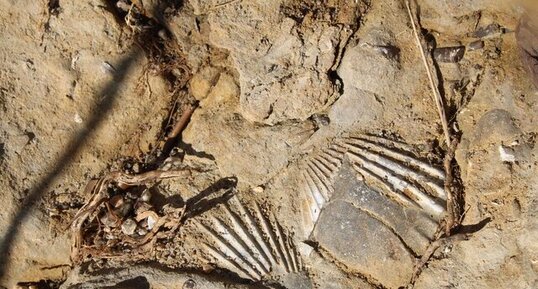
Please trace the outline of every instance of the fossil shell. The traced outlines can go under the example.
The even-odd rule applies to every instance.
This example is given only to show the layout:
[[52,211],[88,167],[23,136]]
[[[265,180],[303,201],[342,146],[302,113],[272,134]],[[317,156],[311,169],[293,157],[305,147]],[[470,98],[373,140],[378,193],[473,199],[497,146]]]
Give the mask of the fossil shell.
[[255,281],[265,279],[271,276],[300,272],[304,269],[302,260],[297,251],[292,239],[273,216],[264,213],[259,205],[255,203],[250,211],[235,197],[221,207],[223,211],[222,217],[210,216],[204,221],[197,221],[197,226],[207,237],[207,242],[203,245],[206,251],[214,258],[217,265],[237,274],[243,278]]

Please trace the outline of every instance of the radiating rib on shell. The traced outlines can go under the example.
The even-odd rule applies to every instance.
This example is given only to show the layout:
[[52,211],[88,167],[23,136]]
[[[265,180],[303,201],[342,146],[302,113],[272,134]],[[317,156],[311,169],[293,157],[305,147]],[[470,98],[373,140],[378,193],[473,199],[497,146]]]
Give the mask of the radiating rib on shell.
[[387,192],[387,196],[395,200],[404,206],[413,207],[423,210],[437,220],[445,211],[444,204],[446,200],[446,194],[443,187],[445,175],[443,171],[415,157],[411,147],[406,144],[371,135],[361,135],[337,139],[330,147],[306,159],[301,168],[302,172],[301,181],[302,191],[306,192],[311,218],[310,224],[306,224],[306,230],[310,231],[316,222],[325,203],[329,201],[334,191],[334,179],[340,168],[345,157],[349,159],[357,173],[368,179],[373,179],[375,184],[382,184],[383,187],[377,189]]
[[278,222],[269,216],[264,214],[258,204],[253,205],[254,217],[235,197],[230,200],[234,203],[233,207],[227,204],[223,205],[223,212],[226,218],[221,218],[210,216],[206,222],[198,222],[198,226],[208,237],[208,242],[205,247],[216,260],[217,265],[239,275],[240,277],[256,281],[274,273],[283,273],[298,272],[302,270],[302,262],[292,241]]
[[[369,138],[353,137],[349,139],[351,142],[361,144],[368,149],[372,151],[380,154],[384,154],[389,157],[416,168],[422,172],[427,174],[430,176],[441,180],[445,178],[445,173],[441,170],[430,165],[424,162],[395,150],[388,149],[380,144],[373,141],[371,137]],[[382,143],[386,144],[387,142],[385,139]],[[378,140],[381,138],[374,138],[374,140]]]
[[[411,194],[410,198],[416,201],[424,210],[432,212],[436,215],[441,214],[445,209],[439,204],[424,190],[424,186],[428,187],[435,193],[435,197],[446,201],[446,195],[443,188],[439,184],[440,180],[435,180],[414,169],[385,157],[381,152],[372,152],[367,148],[362,146],[352,139],[346,139],[339,144],[348,149],[349,155],[361,165],[388,182],[394,189],[404,193],[408,192]],[[416,187],[413,183],[419,184]],[[424,184],[423,188],[419,187]]]
[[314,225],[318,218],[325,203],[328,202],[333,192],[333,180],[339,169],[342,163],[343,157],[345,152],[339,151],[337,146],[333,146],[312,157],[307,159],[302,169],[301,175],[302,173],[300,184],[307,193],[308,202],[308,209],[310,213],[310,218],[306,218],[305,230],[310,231],[313,229]]

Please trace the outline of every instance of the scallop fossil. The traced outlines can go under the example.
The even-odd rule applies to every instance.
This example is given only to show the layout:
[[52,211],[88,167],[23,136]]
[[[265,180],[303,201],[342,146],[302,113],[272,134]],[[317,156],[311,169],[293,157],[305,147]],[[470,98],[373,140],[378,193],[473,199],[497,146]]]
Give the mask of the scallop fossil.
[[[311,266],[313,248],[305,244],[316,244],[320,252],[328,252],[327,257],[351,270],[390,287],[399,287],[410,277],[415,258],[424,252],[436,231],[445,211],[444,172],[419,157],[413,147],[404,143],[373,135],[358,135],[335,139],[327,148],[311,153],[282,173],[290,182],[285,181],[267,185],[268,189],[256,194],[272,194],[267,199],[271,208],[282,207],[275,200],[303,203],[303,208],[294,208],[289,211],[263,210],[259,203],[244,204],[237,196],[213,209],[202,218],[194,218],[193,222],[200,233],[204,234],[202,246],[206,256],[211,256],[210,263],[234,273],[241,278],[261,283],[276,282],[287,288],[314,288],[313,284],[323,284],[323,280],[309,280],[317,275],[315,266]],[[387,277],[386,270],[394,270],[393,276]]]
[[[444,189],[444,172],[421,157],[412,146],[380,136],[361,134],[334,139],[326,148],[315,151],[299,161],[291,174],[296,176],[298,189],[296,195],[302,199],[303,215],[301,224],[303,233],[301,243],[313,243],[318,251],[325,252],[327,257],[333,261],[341,264],[351,271],[389,287],[403,286],[410,278],[415,259],[424,253],[439,227],[439,222],[445,214],[446,196]],[[313,248],[303,247],[302,255],[309,256]],[[385,274],[388,270],[394,274]]]
[[303,261],[296,248],[294,241],[288,233],[271,214],[265,214],[258,203],[254,203],[249,211],[236,196],[218,208],[219,212],[214,211],[204,220],[193,219],[198,229],[206,236],[205,241],[202,245],[217,266],[235,273],[242,278],[254,281],[278,279],[282,276],[298,273],[304,271]]
[[384,196],[396,202],[404,207],[411,207],[428,213],[432,219],[439,221],[445,210],[446,194],[443,187],[445,175],[443,171],[417,158],[411,147],[403,143],[371,135],[361,135],[337,139],[327,148],[306,158],[301,165],[301,171],[302,187],[306,197],[310,214],[310,224],[305,225],[312,230],[319,217],[321,210],[330,199],[334,192],[335,178],[346,158],[356,173],[376,189],[384,192]]

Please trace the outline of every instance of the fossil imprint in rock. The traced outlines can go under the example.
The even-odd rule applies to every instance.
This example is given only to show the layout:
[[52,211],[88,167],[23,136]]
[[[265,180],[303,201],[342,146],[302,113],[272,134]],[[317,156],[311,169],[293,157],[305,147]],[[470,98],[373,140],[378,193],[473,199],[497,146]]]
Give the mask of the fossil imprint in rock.
[[312,222],[308,225],[313,228],[325,204],[330,201],[335,189],[335,179],[341,168],[344,161],[347,160],[357,175],[377,190],[382,192],[383,196],[405,208],[411,208],[425,212],[435,221],[439,221],[445,210],[446,195],[443,187],[444,183],[444,172],[413,156],[412,149],[405,144],[379,137],[367,135],[356,136],[338,139],[326,149],[307,158],[302,165],[302,189],[306,194]]
[[215,260],[215,263],[233,272],[237,273],[240,277],[257,281],[272,274],[281,275],[300,272],[304,269],[301,257],[298,253],[292,239],[275,219],[263,213],[259,205],[255,202],[251,212],[235,197],[229,201],[234,204],[225,204],[221,206],[225,218],[210,216],[208,222],[196,221],[198,227],[207,234],[206,242],[203,246]]
[[[403,143],[372,135],[358,135],[336,139],[326,148],[312,153],[292,166],[289,173],[297,180],[296,194],[290,194],[290,198],[296,198],[304,205],[291,214],[280,215],[275,212],[270,213],[255,202],[250,205],[239,200],[239,196],[235,196],[229,202],[209,211],[203,220],[193,220],[199,231],[205,235],[204,254],[212,258],[208,261],[245,279],[256,281],[276,281],[287,288],[301,285],[305,288],[314,288],[306,276],[316,275],[304,273],[317,269],[309,265],[313,248],[306,244],[312,242],[330,254],[331,258],[354,271],[371,277],[380,283],[392,287],[401,286],[411,275],[415,258],[423,253],[434,236],[445,211],[444,172],[418,157],[412,147]],[[302,227],[297,232],[292,228],[285,228],[280,221],[289,224]],[[393,270],[395,276],[386,279],[386,270]],[[268,202],[275,202],[274,198],[268,198]]]

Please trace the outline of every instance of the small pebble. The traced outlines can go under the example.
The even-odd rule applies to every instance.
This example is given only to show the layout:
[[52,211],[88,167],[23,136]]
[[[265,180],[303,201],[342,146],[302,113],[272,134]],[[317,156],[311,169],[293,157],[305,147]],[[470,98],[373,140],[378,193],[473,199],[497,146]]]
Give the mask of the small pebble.
[[124,221],[121,227],[123,233],[127,235],[133,235],[137,227],[137,222],[130,218]]
[[499,24],[495,23],[488,25],[484,27],[481,27],[476,30],[473,35],[474,37],[483,39],[484,38],[490,38],[501,35],[503,31],[503,30]]
[[252,188],[252,191],[255,193],[260,194],[264,192],[264,188],[260,186],[259,186]]
[[144,190],[140,197],[140,200],[144,202],[149,202],[151,198],[151,192],[148,190]]
[[117,226],[116,220],[114,217],[107,213],[102,218],[101,216],[100,220],[103,225],[105,225],[105,229],[108,227],[112,227],[112,228]]
[[117,208],[123,205],[124,204],[124,200],[122,196],[120,195],[115,195],[109,200],[109,204],[114,208]]
[[121,0],[117,2],[116,5],[118,8],[125,12],[128,12],[131,6],[123,0]]
[[173,71],[171,71],[174,76],[179,79],[185,74],[183,73],[179,70],[180,69],[175,68],[173,69],[171,70]]
[[83,121],[81,117],[78,113],[75,113],[74,118],[75,123],[81,124],[82,122],[83,124]]
[[137,234],[141,236],[143,236],[147,234],[148,232],[146,229],[142,228],[138,228],[137,230]]
[[465,53],[465,47],[463,46],[458,46],[456,47],[448,47],[436,48],[433,52],[434,58],[439,62],[452,63],[456,63],[460,61],[463,57]]
[[195,289],[196,287],[196,282],[194,280],[190,279],[188,280],[183,284],[182,289]]
[[314,114],[313,116],[312,114],[312,119],[318,127],[326,126],[330,124],[330,118],[325,114]]
[[468,49],[471,51],[479,50],[484,48],[484,42],[482,40],[478,40],[473,42],[468,45]]
[[129,214],[133,207],[133,205],[131,202],[127,201],[125,201],[115,212],[119,215],[123,217],[127,216]]
[[161,39],[166,40],[168,40],[169,39],[167,31],[164,29],[162,29],[158,31],[158,35]]
[[147,226],[148,230],[152,230],[156,222],[156,221],[152,216],[148,216],[147,221]]
[[133,172],[136,173],[140,173],[140,165],[139,163],[135,163],[132,167]]
[[144,212],[148,211],[152,209],[152,207],[149,203],[145,202],[144,202],[140,200],[135,205],[135,214],[138,215]]

